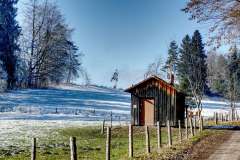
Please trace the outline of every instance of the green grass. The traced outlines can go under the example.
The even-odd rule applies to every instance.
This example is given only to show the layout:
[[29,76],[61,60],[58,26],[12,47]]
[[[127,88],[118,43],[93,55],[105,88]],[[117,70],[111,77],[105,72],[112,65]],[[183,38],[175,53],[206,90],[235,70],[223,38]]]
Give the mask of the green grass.
[[[69,138],[72,136],[77,138],[77,147],[78,159],[82,159],[99,160],[105,159],[105,149],[106,135],[101,134],[101,130],[100,127],[81,127],[77,128],[68,128],[57,130],[56,136],[49,135],[49,139],[37,138],[37,160],[66,160],[70,159],[70,155]],[[178,128],[172,128],[173,134],[173,146],[169,148],[167,145],[167,132],[166,128],[162,128],[162,137],[163,147],[159,153],[157,150],[157,134],[156,127],[150,127],[150,138],[151,150],[152,154],[148,155],[145,154],[145,127],[133,127],[134,159],[169,159],[174,156],[182,152],[193,145],[195,143],[199,141],[204,137],[213,134],[223,134],[223,131],[206,130],[200,134],[198,134],[187,141],[183,141],[180,145],[178,138]],[[128,159],[128,126],[124,127],[113,127],[111,137],[111,159],[116,160],[121,159],[125,160]],[[21,152],[19,152],[14,155],[6,154],[20,149],[15,147],[0,149],[0,160],[30,160],[30,144],[24,144],[28,141],[21,141],[23,148],[20,148]],[[185,131],[183,128],[183,139],[184,137]]]
[[[77,138],[77,145],[78,159],[83,159],[100,160],[105,159],[105,147],[106,135],[102,135],[99,127],[85,127],[83,128],[69,128],[58,130],[59,134],[52,139],[37,139],[37,160],[65,160],[69,159],[70,155],[69,142],[69,137],[73,136]],[[120,159],[128,159],[128,127],[113,127],[112,130],[111,153],[111,159],[115,160]],[[144,127],[133,127],[134,147],[134,154],[135,158],[144,157],[145,155],[145,136]],[[0,157],[0,160],[30,160],[30,146],[27,148],[23,148],[24,151],[15,155]],[[152,152],[156,151],[157,146],[157,142],[156,127],[150,127],[150,140],[151,148]],[[168,144],[167,143],[167,135],[166,128],[162,128],[162,140],[164,145]],[[173,128],[173,142],[177,143],[177,129]],[[4,153],[4,149],[2,149],[2,153]]]
[[186,141],[185,139],[182,143],[178,143],[169,148],[169,147],[164,148],[159,152],[155,152],[150,155],[151,156],[146,157],[146,156],[141,158],[144,159],[153,159],[162,160],[177,159],[181,159],[181,158],[185,153],[189,149],[194,146],[194,144],[198,143],[200,141],[204,138],[210,136],[212,136],[221,137],[224,133],[225,135],[225,131],[209,130],[204,130],[204,131],[199,134],[198,134],[193,137],[192,137]]

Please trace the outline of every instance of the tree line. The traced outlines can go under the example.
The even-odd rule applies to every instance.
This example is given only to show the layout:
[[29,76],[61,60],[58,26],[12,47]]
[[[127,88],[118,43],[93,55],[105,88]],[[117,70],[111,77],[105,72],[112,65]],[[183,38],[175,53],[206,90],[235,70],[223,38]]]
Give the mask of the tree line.
[[[186,35],[182,40],[182,41],[179,47],[176,41],[171,41],[168,48],[168,56],[166,62],[163,62],[161,57],[156,60],[148,66],[145,74],[145,78],[154,75],[165,78],[166,79],[170,79],[172,75],[175,77],[175,81],[174,86],[179,90],[187,95],[187,96],[192,97],[188,102],[189,106],[196,107],[201,113],[202,109],[202,105],[201,102],[205,94],[207,95],[212,94],[223,97],[229,99],[232,113],[235,108],[235,102],[240,99],[240,63],[238,63],[240,60],[240,51],[235,44],[230,48],[228,54],[220,54],[215,50],[205,51],[204,46],[200,32],[197,29],[193,34],[193,36]],[[167,73],[167,76],[163,76]]]
[[2,0],[0,3],[0,64],[1,78],[6,79],[7,83],[7,88],[11,89],[15,87],[35,87],[33,88],[46,87],[52,83],[56,83],[65,82],[69,83],[74,79],[81,75],[90,83],[89,77],[82,65],[81,59],[83,55],[75,43],[72,39],[72,35],[74,31],[71,27],[68,26],[64,17],[56,3],[48,0],[29,0],[24,5],[23,23],[21,27],[17,21],[16,22],[17,10],[16,5],[19,0]]
[[[206,94],[216,94],[226,98],[230,101],[230,105],[232,113],[234,116],[235,102],[240,100],[240,52],[238,48],[239,44],[240,28],[240,1],[238,0],[221,1],[217,0],[188,0],[182,11],[189,15],[189,20],[194,20],[198,23],[205,24],[207,23],[210,27],[208,40],[204,45],[201,35],[199,31],[195,31],[192,37],[186,35],[183,39],[179,48],[176,41],[172,41],[169,46],[167,62],[163,63],[161,58],[159,58],[154,62],[148,66],[145,76],[146,77],[153,75],[163,76],[166,71],[169,79],[169,74],[175,74],[178,83],[175,85],[179,90],[192,97],[191,100],[194,100],[194,104],[201,113],[202,108],[201,101],[205,93]],[[223,45],[229,45],[231,46],[228,53],[223,54],[217,53],[217,49]],[[205,44],[213,49],[208,52],[204,49]]]

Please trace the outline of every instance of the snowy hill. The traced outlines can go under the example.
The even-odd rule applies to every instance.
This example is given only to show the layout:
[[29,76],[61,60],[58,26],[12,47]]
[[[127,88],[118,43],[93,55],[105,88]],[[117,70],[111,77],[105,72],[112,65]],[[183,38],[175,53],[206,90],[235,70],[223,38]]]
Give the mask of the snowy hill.
[[[117,121],[121,120],[128,121],[130,120],[130,95],[122,91],[117,90],[103,87],[93,86],[65,85],[58,86],[53,86],[48,89],[26,89],[11,91],[7,93],[0,93],[0,119],[11,120],[17,120],[21,119],[28,120],[67,120],[90,121],[101,121],[104,119],[109,120],[111,112],[113,120]],[[230,110],[228,102],[218,98],[214,97],[208,97],[203,100],[203,116],[212,116],[214,112],[224,112],[226,113]]]
[[64,85],[54,86],[49,89],[25,89],[13,91],[6,93],[0,94],[0,111],[2,112],[0,115],[0,119],[20,119],[47,120],[63,120],[65,119],[87,121],[96,121],[110,118],[110,114],[112,111],[113,119],[116,120],[128,120],[130,113],[130,95],[122,91],[106,88],[102,87],[92,86]]
[[[93,86],[85,87],[87,86],[69,85],[61,85],[59,86],[53,86],[48,89],[24,89],[12,91],[5,93],[0,93],[0,134],[2,135],[0,138],[1,143],[0,146],[17,145],[24,140],[30,140],[31,136],[40,137],[48,137],[50,132],[54,137],[55,129],[70,127],[74,127],[94,125],[101,125],[103,119],[105,119],[109,125],[110,115],[112,111],[113,124],[125,124],[130,122],[130,95],[122,91],[101,87]],[[213,116],[214,111],[227,113],[230,110],[228,101],[214,97],[208,97],[203,100],[203,108],[204,106],[203,115],[206,116]],[[12,141],[13,138],[17,141]],[[23,135],[25,136],[18,136]]]

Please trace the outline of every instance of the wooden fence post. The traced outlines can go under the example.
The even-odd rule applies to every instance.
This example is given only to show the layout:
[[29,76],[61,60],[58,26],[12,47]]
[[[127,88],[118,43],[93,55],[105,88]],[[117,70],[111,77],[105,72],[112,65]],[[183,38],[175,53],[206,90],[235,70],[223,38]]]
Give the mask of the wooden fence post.
[[203,116],[198,116],[198,132],[201,132],[201,117]]
[[235,117],[234,115],[235,118],[235,122],[237,119],[237,111],[235,111]]
[[172,136],[171,129],[170,122],[171,121],[167,120],[167,124],[168,134],[168,145],[169,147],[172,146]]
[[182,121],[178,120],[179,134],[179,140],[180,144],[182,141],[182,135],[181,126],[181,122]]
[[193,120],[194,120],[193,125],[194,131],[194,135],[196,135],[196,115]]
[[107,127],[107,132],[106,147],[106,160],[110,160],[111,146],[111,128],[109,127]]
[[188,118],[186,118],[185,121],[185,136],[187,140],[188,138]]
[[110,125],[112,129],[112,112],[111,110],[110,117]]
[[36,160],[36,138],[32,138],[32,143],[31,156],[31,160]]
[[149,130],[148,126],[145,126],[145,130],[146,142],[146,153],[149,154],[150,152],[150,143]]
[[191,117],[189,121],[190,123],[190,130],[191,136],[194,136],[193,127],[192,119]]
[[105,119],[104,119],[102,124],[101,133],[102,134],[104,134],[105,124]]
[[129,156],[130,158],[133,157],[133,128],[131,124],[129,124]]
[[203,117],[201,115],[201,131],[203,131],[204,125]]
[[161,126],[159,120],[157,123],[157,138],[158,144],[157,142],[158,146],[158,151],[159,151],[162,145],[161,132]]
[[71,156],[71,160],[77,160],[77,150],[76,141],[76,137],[70,137],[70,144]]
[[218,125],[218,113],[216,111],[215,116],[215,125]]

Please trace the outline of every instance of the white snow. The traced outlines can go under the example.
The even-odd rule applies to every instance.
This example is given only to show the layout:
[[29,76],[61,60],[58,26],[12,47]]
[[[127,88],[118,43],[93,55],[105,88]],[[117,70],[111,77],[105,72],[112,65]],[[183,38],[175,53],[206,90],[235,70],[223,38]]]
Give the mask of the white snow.
[[[222,98],[216,97],[209,97],[202,100],[203,111],[202,112],[203,116],[210,117],[214,115],[214,112],[223,113],[225,113],[226,114],[230,112],[230,102],[227,100]],[[239,114],[240,112],[240,103],[238,103],[240,102],[236,103],[236,110]]]
[[[0,111],[3,111],[0,114],[0,119],[5,120],[12,120],[10,119],[18,120],[22,119],[43,120],[73,120],[90,121],[108,119],[110,118],[110,111],[113,115],[113,120],[117,120],[121,119],[130,120],[130,95],[122,91],[117,90],[104,87],[92,86],[66,85],[64,83],[63,85],[53,86],[49,89],[26,89],[18,90],[0,94]],[[228,101],[222,98],[216,97],[207,97],[202,101],[203,107],[203,116],[212,116],[214,112],[220,112],[227,113],[230,109]],[[240,102],[235,105],[240,106]]]
[[117,120],[122,119],[129,120],[130,110],[130,95],[122,91],[101,87],[91,86],[85,87],[87,86],[67,85],[62,85],[60,86],[54,86],[49,89],[25,89],[13,91],[6,93],[0,94],[0,111],[3,111],[0,114],[0,119],[25,119],[48,120],[62,120],[60,119],[77,120],[90,121],[97,120],[110,119],[110,114],[112,111],[113,120]]
[[[0,131],[1,135],[0,138],[1,144],[0,142],[0,147],[7,147],[12,146],[24,148],[30,146],[31,142],[30,142],[33,137],[43,140],[56,140],[57,135],[59,134],[56,129],[61,129],[65,128],[91,126],[99,126],[99,129],[102,123],[101,121],[81,121],[61,120],[4,120],[0,121]],[[116,121],[112,123],[113,127],[115,125],[126,125],[129,123],[122,121],[120,122]],[[106,121],[105,125],[110,125],[110,121]]]
[[[67,127],[71,127],[89,125],[100,125],[105,118],[109,123],[111,111],[114,125],[120,121],[124,124],[130,121],[130,94],[117,90],[102,87],[92,86],[60,85],[61,86],[53,86],[49,89],[22,89],[0,94],[0,139],[1,143],[0,146],[12,145],[17,146],[19,141],[29,141],[33,137],[48,137],[50,132],[53,137],[55,134],[54,129]],[[213,116],[213,112],[219,112],[226,113],[230,111],[229,102],[221,98],[211,97],[203,99],[203,116]],[[238,107],[238,111],[240,114],[240,110]],[[240,103],[237,103],[239,108]]]
[[0,139],[1,143],[0,146],[19,146],[24,147],[23,145],[29,146],[32,137],[44,139],[54,138],[57,133],[55,129],[59,129],[67,127],[75,127],[95,125],[101,126],[100,125],[103,119],[107,120],[106,124],[109,125],[110,121],[110,113],[112,112],[113,125],[119,124],[123,125],[129,122],[130,116],[130,95],[122,91],[102,87],[90,86],[87,87],[83,86],[70,86],[63,85],[59,86],[54,86],[49,89],[22,89],[0,94],[0,118],[0,132],[1,136]]

